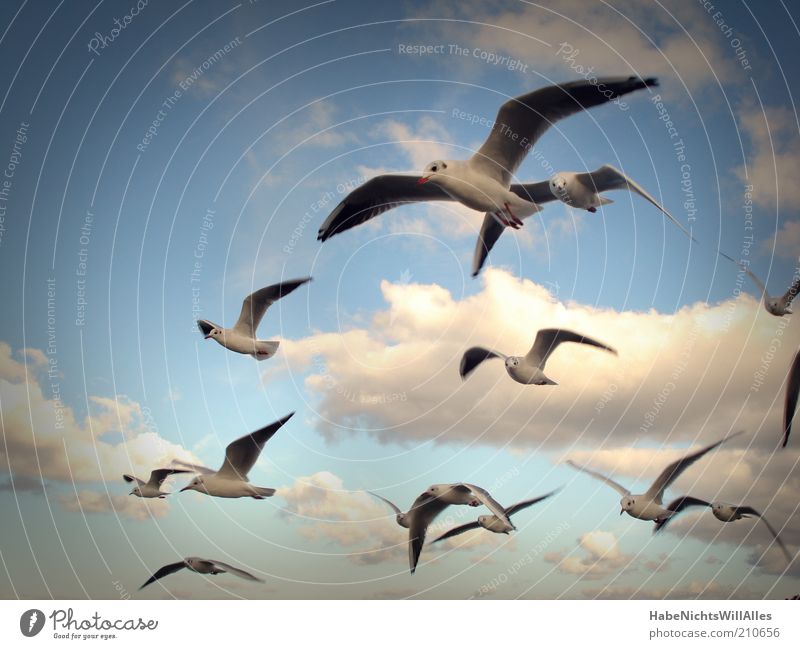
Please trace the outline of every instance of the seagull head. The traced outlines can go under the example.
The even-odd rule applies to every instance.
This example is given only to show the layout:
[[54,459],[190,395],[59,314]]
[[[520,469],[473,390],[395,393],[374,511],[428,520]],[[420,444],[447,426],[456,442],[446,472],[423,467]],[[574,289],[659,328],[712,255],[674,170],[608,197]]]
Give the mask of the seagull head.
[[205,339],[213,338],[217,338],[222,332],[220,327],[209,321],[205,320],[198,320],[197,324],[199,328],[204,335]]
[[139,486],[137,486],[133,488],[129,494],[130,495],[141,496],[140,490]]
[[630,496],[626,496],[621,499],[620,504],[621,506],[620,515],[631,510],[635,504],[635,499]]
[[421,177],[417,182],[419,184],[423,184],[435,179],[435,177],[447,175],[448,163],[442,160],[436,160],[426,166]]
[[396,515],[396,520],[397,524],[405,528],[410,528],[410,523],[408,520],[406,513],[400,513]]
[[204,485],[202,476],[196,476],[188,485],[179,491],[182,492],[189,490],[204,491]]
[[520,358],[515,356],[511,356],[505,359],[505,365],[507,369],[519,367],[520,363]]
[[566,194],[567,180],[566,176],[560,175],[556,175],[551,179],[549,183],[551,191],[556,197],[563,200],[564,195]]

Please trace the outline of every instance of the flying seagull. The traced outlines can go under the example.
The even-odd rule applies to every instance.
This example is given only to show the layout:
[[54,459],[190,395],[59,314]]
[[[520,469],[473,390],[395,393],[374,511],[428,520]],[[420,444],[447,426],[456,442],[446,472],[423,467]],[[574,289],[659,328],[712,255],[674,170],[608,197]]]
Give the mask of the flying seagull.
[[155,572],[138,590],[141,590],[150,584],[166,576],[185,568],[197,573],[215,575],[223,573],[228,573],[247,580],[260,582],[264,581],[245,571],[220,561],[200,558],[198,557],[188,557],[182,561],[166,565]]
[[[450,505],[467,505],[475,507],[484,503],[498,519],[498,525],[507,530],[516,529],[506,515],[506,510],[483,489],[469,483],[454,483],[452,484],[436,484],[431,486],[416,499],[408,512],[403,516],[403,522],[398,519],[399,524],[409,529],[409,557],[410,573],[414,574],[424,543],[428,527],[439,514]],[[396,512],[402,513],[397,507],[393,506]]]
[[[475,529],[483,528],[495,533],[509,534],[509,531],[504,523],[495,515],[480,515],[477,520],[469,523],[458,526],[448,531],[437,538],[432,542],[434,543],[459,535],[467,531]],[[545,495],[535,498],[519,502],[505,509],[505,515],[509,518],[516,513],[548,498],[556,493],[556,490]]]
[[498,352],[480,347],[472,347],[465,352],[460,363],[460,374],[463,380],[483,361],[493,358],[500,358],[504,360],[506,370],[510,377],[520,384],[549,385],[558,385],[544,374],[544,367],[549,357],[560,344],[567,342],[579,343],[597,347],[617,355],[616,350],[602,343],[590,338],[565,329],[541,329],[537,334],[533,345],[529,352],[523,357],[515,356],[506,356]]
[[189,473],[192,471],[185,469],[177,469],[167,468],[153,470],[150,475],[149,480],[146,482],[130,474],[123,474],[123,478],[127,483],[135,482],[136,486],[132,490],[129,495],[133,495],[142,498],[165,498],[170,493],[161,491],[160,488],[166,478],[171,475],[185,473]]
[[663,521],[674,514],[669,508],[664,508],[662,504],[663,493],[686,469],[709,452],[728,440],[742,433],[741,431],[728,436],[717,442],[678,460],[667,466],[644,494],[634,495],[630,491],[613,480],[601,474],[579,465],[571,461],[566,461],[570,466],[595,478],[610,486],[621,494],[621,507],[620,514],[625,513],[640,520]]
[[[529,198],[539,205],[555,200],[559,200],[572,207],[595,213],[600,206],[614,202],[600,194],[605,191],[618,190],[628,190],[643,197],[657,208],[685,234],[693,241],[697,241],[688,230],[647,192],[637,183],[611,165],[604,165],[594,171],[582,173],[572,172],[559,172],[548,181],[522,185]],[[491,214],[487,214],[484,219],[473,257],[472,276],[478,275],[490,251],[507,226]]]
[[398,525],[405,528],[409,528],[410,524],[410,512],[405,513],[391,501],[373,492],[366,492],[371,495],[378,498],[390,506],[395,513],[395,518]]
[[783,424],[783,436],[782,447],[786,447],[791,432],[791,428],[797,405],[800,392],[800,350],[795,354],[787,379]]
[[271,438],[295,413],[291,413],[283,418],[263,428],[236,440],[227,446],[225,460],[218,471],[203,466],[191,464],[177,460],[172,462],[200,474],[189,484],[180,491],[194,490],[212,496],[227,498],[251,497],[258,500],[274,495],[276,489],[254,486],[249,483],[248,474],[256,462],[264,446]]
[[765,285],[758,276],[751,271],[748,265],[737,261],[735,259],[723,252],[718,250],[718,254],[737,265],[742,271],[746,273],[761,292],[764,306],[767,311],[771,314],[780,317],[792,314],[791,304],[800,289],[800,276],[794,278],[793,282],[787,291],[783,295],[777,296],[770,296]]
[[762,520],[783,552],[788,562],[792,562],[792,556],[774,528],[769,523],[765,517],[752,507],[746,506],[739,506],[718,502],[712,503],[689,496],[682,496],[671,502],[666,508],[674,513],[664,520],[656,522],[654,533],[663,529],[672,518],[691,507],[710,507],[713,514],[717,519],[723,522],[732,522],[753,516]]
[[468,160],[437,160],[429,164],[421,175],[385,174],[372,179],[349,194],[331,213],[319,229],[318,238],[322,242],[334,235],[361,224],[397,206],[410,203],[432,201],[457,201],[472,209],[490,214],[502,224],[517,228],[523,224],[521,218],[539,211],[535,191],[527,191],[527,185],[512,185],[511,180],[523,160],[541,136],[558,120],[616,99],[637,90],[658,85],[655,78],[614,77],[590,80],[581,80],[545,87],[506,101],[500,108],[490,134],[478,151]]
[[196,322],[205,339],[211,338],[224,347],[235,352],[252,356],[259,361],[272,357],[276,352],[279,346],[279,341],[265,341],[256,339],[256,330],[268,308],[278,300],[312,279],[307,277],[283,282],[260,289],[247,296],[244,300],[239,318],[235,325],[231,328],[225,328],[208,320],[201,319]]

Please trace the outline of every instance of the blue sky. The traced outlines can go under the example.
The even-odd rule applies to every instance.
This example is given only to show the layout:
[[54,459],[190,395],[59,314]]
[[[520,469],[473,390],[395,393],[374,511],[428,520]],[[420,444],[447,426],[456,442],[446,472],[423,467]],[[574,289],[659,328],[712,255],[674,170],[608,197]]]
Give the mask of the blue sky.
[[[14,521],[1,544],[0,592],[6,597],[115,597],[121,583],[130,594],[157,567],[186,555],[207,555],[248,566],[266,578],[266,587],[180,575],[143,594],[152,597],[453,597],[495,597],[784,597],[798,592],[798,566],[786,567],[759,526],[691,517],[656,539],[646,523],[618,516],[616,493],[559,465],[570,455],[643,487],[676,454],[744,427],[748,439],[720,452],[677,486],[761,507],[796,552],[800,539],[796,508],[796,450],[774,453],[785,372],[798,339],[794,322],[772,318],[759,307],[756,287],[713,252],[717,245],[738,258],[743,252],[774,294],[787,290],[800,254],[798,124],[794,108],[796,8],[727,3],[720,9],[682,3],[606,6],[567,1],[543,9],[522,3],[333,2],[176,3],[57,5],[5,3],[1,9],[4,96],[0,104],[0,166],[13,165],[0,239],[4,299],[1,365],[4,448],[0,449],[0,508]],[[608,105],[563,121],[544,135],[518,173],[522,181],[544,180],[551,172],[617,165],[653,194],[701,241],[693,246],[647,202],[622,192],[598,215],[551,203],[521,230],[501,237],[481,278],[468,277],[479,215],[449,205],[407,206],[319,245],[315,230],[350,187],[381,171],[418,171],[434,158],[466,157],[486,138],[486,126],[456,117],[460,110],[492,120],[501,101],[548,83],[576,79],[591,65],[600,74],[658,76],[661,109],[651,93],[631,95],[627,111]],[[459,480],[485,484],[503,503],[565,487],[553,500],[519,515],[520,532],[509,540],[476,535],[444,552],[427,548],[417,575],[407,575],[403,530],[361,489],[377,490],[406,508],[429,483]],[[224,502],[184,493],[145,509],[118,477],[123,469],[145,475],[153,462],[188,453],[214,466],[228,442],[293,410],[299,413],[270,443],[251,480],[281,489],[266,502]],[[474,343],[523,353],[539,327],[568,325],[619,347],[619,362],[572,349],[552,369],[560,385],[552,390],[512,385],[499,366],[485,366],[463,385],[457,375],[459,353]],[[283,341],[277,357],[262,364],[224,351],[195,330],[197,316],[230,325],[248,292],[283,278],[312,274],[315,280],[269,310],[258,335]],[[757,390],[752,379],[777,336],[781,350]],[[648,412],[669,383],[654,424],[641,430]],[[408,55],[407,45],[435,46],[434,54]],[[518,65],[491,65],[488,52]]]

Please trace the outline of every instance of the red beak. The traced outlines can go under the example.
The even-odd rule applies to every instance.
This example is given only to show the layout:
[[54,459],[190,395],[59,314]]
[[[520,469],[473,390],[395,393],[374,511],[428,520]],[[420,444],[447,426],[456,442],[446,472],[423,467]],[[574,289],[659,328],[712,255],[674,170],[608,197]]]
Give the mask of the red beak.
[[210,333],[206,335],[205,334],[204,339],[208,339],[211,338],[211,333]]
[[429,178],[427,177],[420,177],[417,182],[417,184],[423,184],[427,182],[428,182]]

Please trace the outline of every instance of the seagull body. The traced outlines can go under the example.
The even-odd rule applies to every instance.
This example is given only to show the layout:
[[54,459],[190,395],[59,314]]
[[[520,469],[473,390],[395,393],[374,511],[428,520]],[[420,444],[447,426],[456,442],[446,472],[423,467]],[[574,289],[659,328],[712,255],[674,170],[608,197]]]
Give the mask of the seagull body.
[[753,517],[759,518],[766,526],[790,563],[792,560],[792,556],[774,528],[770,524],[764,516],[752,507],[718,502],[710,503],[706,501],[689,496],[682,496],[671,502],[667,507],[673,513],[666,520],[657,523],[654,529],[654,533],[663,529],[672,518],[691,507],[707,507],[711,509],[713,515],[719,520],[726,523]]
[[229,444],[226,449],[226,457],[219,471],[178,461],[175,462],[200,474],[180,491],[194,490],[212,496],[226,498],[252,497],[259,500],[274,495],[275,489],[255,486],[249,483],[248,474],[257,460],[264,446],[269,440],[295,413],[291,413],[285,417],[261,429],[240,438]]
[[561,343],[570,342],[584,344],[597,347],[616,355],[616,350],[590,338],[565,329],[542,329],[537,333],[533,346],[525,357],[513,356],[506,356],[498,352],[479,347],[470,348],[464,353],[460,365],[460,374],[463,380],[483,361],[493,358],[500,358],[504,360],[506,371],[512,379],[521,384],[546,385],[558,385],[544,374],[544,367],[550,355]]
[[[509,534],[510,530],[504,521],[494,514],[479,516],[477,520],[454,528],[443,534],[433,541],[435,543],[460,534],[473,529],[483,528],[494,533]],[[548,498],[557,492],[554,491],[542,496],[517,503],[505,509],[505,516],[510,519],[512,515],[522,510]]]
[[222,562],[214,560],[205,559],[197,557],[188,557],[182,561],[164,566],[154,573],[139,589],[140,590],[163,577],[185,568],[197,573],[215,575],[223,573],[228,573],[244,579],[252,581],[262,582],[264,581],[245,571]]
[[800,394],[800,350],[795,355],[788,375],[786,389],[784,409],[782,447],[786,447],[788,443],[790,433]]
[[389,174],[374,178],[352,192],[337,206],[320,227],[318,238],[322,242],[334,235],[358,225],[399,205],[424,201],[455,200],[475,210],[484,212],[499,224],[518,228],[523,225],[521,219],[540,210],[534,192],[525,191],[525,186],[510,184],[515,172],[537,140],[558,120],[608,102],[633,91],[657,85],[657,80],[632,77],[615,77],[590,81],[584,80],[545,87],[506,101],[500,108],[490,134],[478,151],[467,161],[436,160],[428,165],[421,176]]
[[231,328],[225,328],[210,321],[201,319],[197,321],[198,326],[204,335],[205,339],[212,339],[224,347],[237,353],[249,355],[260,361],[271,357],[276,353],[280,342],[260,340],[256,339],[256,331],[268,308],[279,299],[287,295],[300,286],[310,281],[310,277],[300,279],[290,280],[262,288],[247,296],[243,302],[242,309],[237,323]]
[[663,493],[686,469],[709,452],[728,440],[740,434],[741,432],[729,436],[692,454],[686,456],[674,462],[667,466],[644,494],[633,494],[627,489],[608,477],[570,461],[566,462],[571,466],[607,484],[620,493],[622,497],[620,501],[621,508],[620,515],[624,513],[641,520],[662,522],[674,515],[674,511],[662,504]]
[[174,474],[188,473],[192,471],[184,469],[157,469],[152,471],[148,481],[146,482],[130,474],[124,474],[123,479],[127,482],[136,482],[136,485],[129,494],[142,498],[165,498],[170,492],[162,492],[160,488],[166,478]]
[[506,515],[505,510],[486,490],[468,483],[442,483],[431,486],[415,500],[408,512],[404,513],[395,505],[381,496],[376,496],[390,505],[395,512],[398,524],[409,529],[409,541],[408,545],[410,573],[414,575],[424,543],[427,530],[436,517],[450,505],[467,505],[475,507],[484,503],[498,519],[498,525],[510,530],[515,528]]

